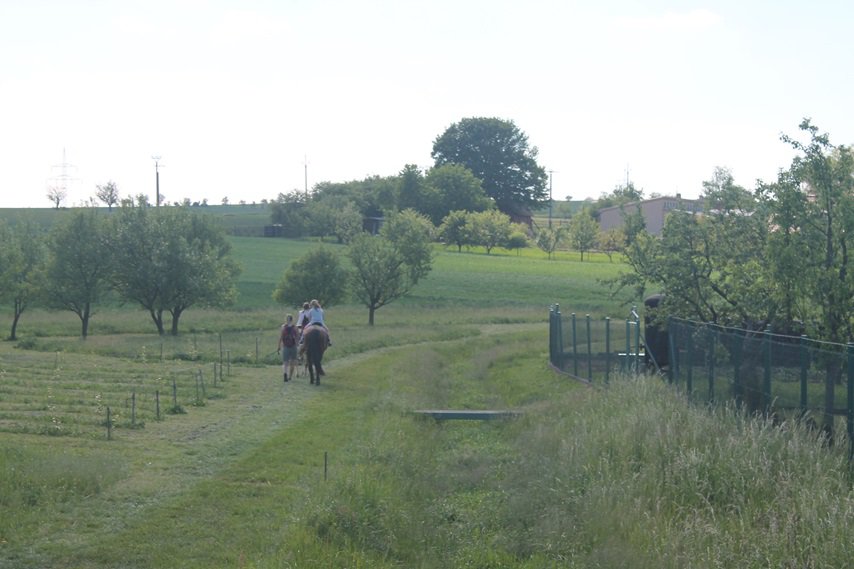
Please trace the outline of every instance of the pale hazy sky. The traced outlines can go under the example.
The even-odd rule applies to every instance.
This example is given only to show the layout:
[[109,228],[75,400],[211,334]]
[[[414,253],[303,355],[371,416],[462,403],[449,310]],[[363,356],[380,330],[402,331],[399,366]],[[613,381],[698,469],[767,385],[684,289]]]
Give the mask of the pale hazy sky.
[[596,197],[629,178],[647,193],[697,195],[717,165],[732,169],[737,182],[752,188],[757,177],[769,180],[790,163],[792,151],[778,139],[781,132],[795,135],[801,118],[809,117],[838,144],[854,144],[854,70],[854,3],[846,1],[732,0],[706,1],[410,0],[0,0],[0,207],[50,207],[46,189],[65,173],[71,206],[93,197],[96,185],[114,180],[121,195],[155,194],[154,155],[161,155],[161,192],[166,200],[257,201],[303,187],[307,161],[308,184],[397,174],[406,163],[429,167],[432,141],[454,122],[473,116],[512,119],[540,151],[539,162],[553,173],[555,199]]

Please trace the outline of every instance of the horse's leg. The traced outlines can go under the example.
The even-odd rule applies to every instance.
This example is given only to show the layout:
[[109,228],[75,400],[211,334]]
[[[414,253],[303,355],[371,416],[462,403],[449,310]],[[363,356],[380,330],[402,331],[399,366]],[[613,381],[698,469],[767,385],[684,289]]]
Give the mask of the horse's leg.
[[312,354],[311,363],[312,367],[315,373],[315,385],[320,385],[320,378],[324,373],[321,365],[320,356],[317,352]]
[[315,365],[318,375],[318,380],[320,375],[325,375],[325,372],[322,367],[322,362],[323,356],[325,351],[328,346],[328,333],[323,337],[319,343],[318,348],[315,359]]

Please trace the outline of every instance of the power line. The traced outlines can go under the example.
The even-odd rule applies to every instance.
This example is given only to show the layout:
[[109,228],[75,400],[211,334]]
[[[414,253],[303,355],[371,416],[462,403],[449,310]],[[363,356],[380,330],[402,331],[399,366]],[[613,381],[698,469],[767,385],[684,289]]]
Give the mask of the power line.
[[70,183],[79,180],[69,174],[69,169],[76,169],[76,166],[67,162],[66,157],[66,149],[63,147],[63,152],[62,163],[52,166],[52,170],[56,170],[59,169],[59,174],[52,176],[48,179],[48,183],[49,187],[55,188],[63,192],[63,194],[67,194],[68,187]]

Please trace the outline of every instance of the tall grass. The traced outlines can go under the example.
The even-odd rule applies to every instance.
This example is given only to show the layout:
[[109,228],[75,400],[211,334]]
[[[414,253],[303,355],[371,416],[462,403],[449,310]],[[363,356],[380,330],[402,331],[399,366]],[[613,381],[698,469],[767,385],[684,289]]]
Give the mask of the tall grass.
[[[835,567],[852,554],[852,545],[840,537],[851,530],[853,503],[844,448],[826,448],[814,433],[795,423],[776,425],[728,407],[711,410],[689,406],[657,380],[623,381],[570,413],[554,408],[556,422],[547,429],[521,430],[518,448],[523,459],[542,473],[535,484],[520,470],[508,478],[516,487],[531,486],[525,500],[513,501],[508,509],[509,518],[525,520],[513,546],[519,552],[533,545],[535,550],[555,548],[559,557],[581,559],[587,565],[650,567]],[[562,545],[569,530],[575,537]]]
[[[0,441],[0,512],[0,551],[5,543],[5,538],[37,533],[41,525],[54,514],[56,510],[81,498],[98,495],[125,475],[124,466],[116,456],[105,453],[93,453],[85,454],[11,444],[11,441]],[[4,560],[0,555],[0,566]]]
[[[301,521],[287,542],[290,561],[258,565],[265,567],[300,567],[310,558],[330,563],[342,556],[355,566],[406,567],[846,567],[854,551],[850,538],[854,523],[854,503],[844,448],[824,445],[817,434],[794,422],[777,425],[730,408],[710,409],[691,407],[656,379],[622,380],[603,392],[573,390],[529,406],[523,419],[508,423],[438,425],[382,412],[355,463],[336,480],[313,493],[295,517]],[[401,364],[396,371],[424,369]]]

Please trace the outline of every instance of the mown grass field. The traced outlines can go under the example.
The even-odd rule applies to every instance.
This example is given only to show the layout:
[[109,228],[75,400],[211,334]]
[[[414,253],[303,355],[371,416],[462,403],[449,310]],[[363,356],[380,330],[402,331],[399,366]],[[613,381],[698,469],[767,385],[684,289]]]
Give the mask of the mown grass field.
[[[80,341],[75,316],[38,310],[25,313],[18,342],[0,345],[0,567],[76,568],[227,567],[266,568],[397,567],[845,567],[851,557],[854,506],[845,447],[817,444],[816,435],[795,425],[774,426],[725,408],[713,412],[691,406],[657,379],[617,380],[606,390],[591,390],[557,375],[547,367],[547,308],[552,301],[579,313],[624,316],[625,306],[608,296],[598,279],[616,274],[620,266],[600,257],[582,263],[568,255],[551,262],[533,255],[439,252],[434,270],[410,298],[379,310],[375,327],[366,326],[367,310],[354,304],[328,308],[327,315],[335,341],[321,386],[312,388],[305,377],[283,384],[275,353],[276,331],[286,308],[273,305],[269,294],[287,264],[316,244],[283,240],[240,238],[232,241],[243,267],[240,304],[229,310],[188,310],[177,338],[158,338],[144,312],[112,305],[93,316],[90,339]],[[522,415],[513,421],[436,423],[411,414],[423,408],[515,409]],[[153,414],[151,391],[162,390],[171,406],[173,378],[183,413]],[[128,399],[135,390],[140,408],[136,428],[130,423]],[[105,407],[117,410],[112,440],[106,440]],[[214,366],[226,361],[223,377],[213,384]],[[197,393],[199,375],[205,379],[205,393]]]

